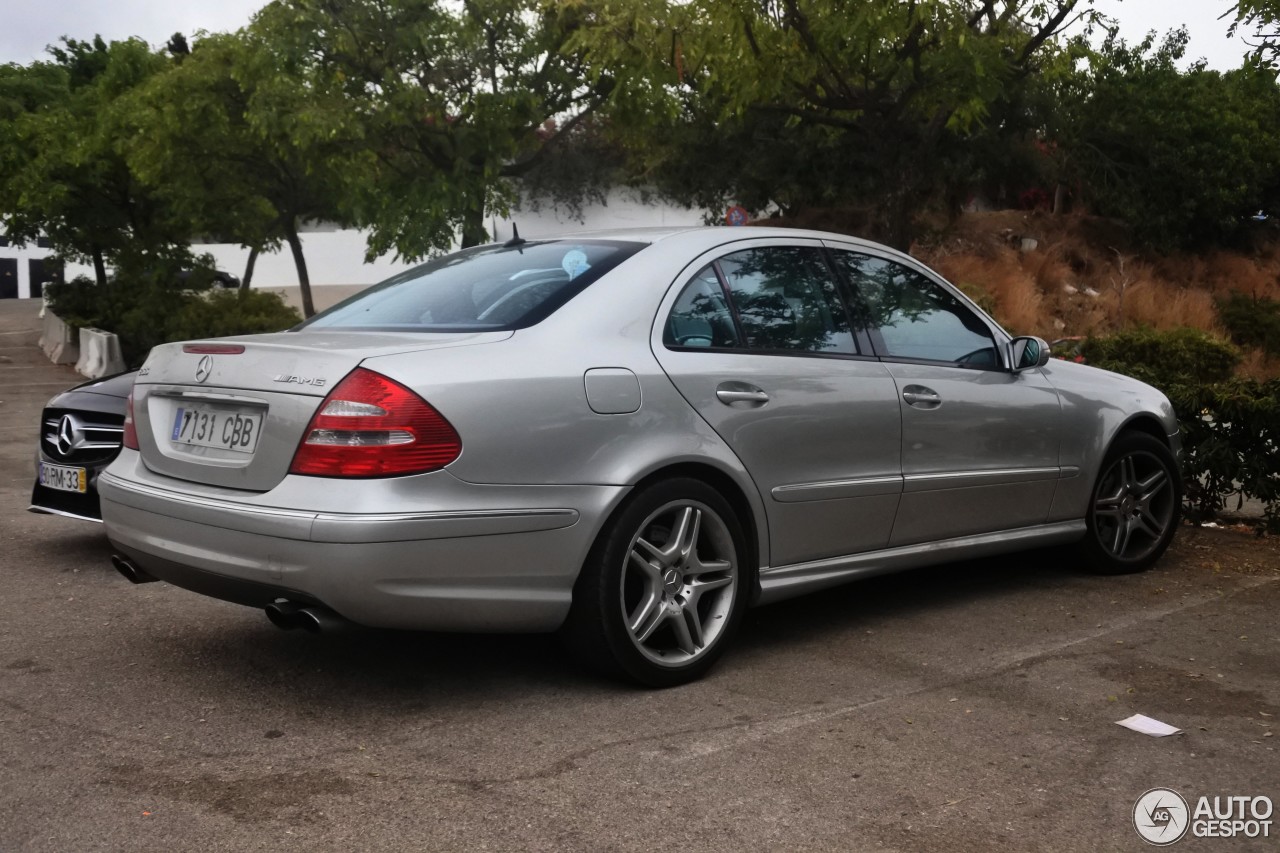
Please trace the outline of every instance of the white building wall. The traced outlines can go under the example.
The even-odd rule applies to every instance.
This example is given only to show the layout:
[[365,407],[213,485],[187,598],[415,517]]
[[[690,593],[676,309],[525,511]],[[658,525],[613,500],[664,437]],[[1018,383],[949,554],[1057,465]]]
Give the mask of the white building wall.
[[[496,218],[497,240],[510,238],[513,218],[523,238],[535,238],[556,234],[613,228],[701,225],[702,212],[658,202],[645,203],[632,190],[618,189],[610,193],[605,204],[584,206],[581,222],[549,207],[536,212],[525,210],[513,211],[511,219]],[[389,254],[369,263],[364,262],[366,239],[364,232],[352,230],[318,230],[301,234],[309,276],[313,286],[373,284],[414,265],[394,260]],[[254,288],[290,288],[298,285],[295,265],[289,247],[283,246],[279,251],[261,254],[256,261],[252,284]],[[209,252],[218,268],[243,276],[249,250],[230,244],[194,245],[195,252]],[[496,219],[486,220],[486,227],[492,229]]]
[[[610,192],[605,203],[584,206],[581,222],[549,206],[535,212],[528,209],[513,211],[511,218],[490,218],[485,226],[497,229],[496,240],[510,238],[513,219],[523,238],[536,238],[557,234],[613,228],[701,225],[703,220],[702,212],[655,201],[643,202],[638,193],[625,189],[616,189]],[[301,235],[310,280],[313,285],[363,286],[378,282],[413,265],[384,256],[370,263],[365,263],[366,235],[360,230],[312,230]],[[261,254],[256,261],[252,285],[256,290],[297,288],[298,280],[292,255],[287,245],[274,252]],[[212,254],[216,267],[243,277],[249,251],[233,244],[198,244],[192,247],[195,252]],[[49,257],[50,250],[32,247],[0,247],[0,257],[18,257],[19,298],[27,298],[31,294],[27,259]],[[68,280],[79,275],[94,275],[91,266],[68,263],[65,274]]]

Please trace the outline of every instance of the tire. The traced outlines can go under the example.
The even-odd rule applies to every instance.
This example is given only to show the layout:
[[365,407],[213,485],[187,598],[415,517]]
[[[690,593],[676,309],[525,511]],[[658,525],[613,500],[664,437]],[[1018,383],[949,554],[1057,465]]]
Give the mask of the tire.
[[1163,442],[1146,433],[1126,432],[1118,437],[1105,457],[1091,495],[1087,518],[1087,534],[1081,546],[1090,568],[1095,574],[1114,575],[1145,571],[1162,556],[1174,537],[1181,518],[1182,486],[1175,457]]
[[571,652],[592,669],[653,687],[669,687],[694,681],[707,673],[730,642],[746,608],[755,570],[745,562],[748,553],[740,522],[728,502],[703,481],[687,478],[660,481],[635,493],[603,528],[589,554],[574,589],[572,609],[561,634]]

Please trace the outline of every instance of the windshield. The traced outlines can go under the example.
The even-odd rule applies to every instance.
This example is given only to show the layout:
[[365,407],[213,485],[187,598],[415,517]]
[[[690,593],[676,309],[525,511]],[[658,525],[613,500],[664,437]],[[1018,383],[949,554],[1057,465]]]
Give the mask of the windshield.
[[494,245],[464,250],[420,265],[370,288],[294,328],[358,329],[408,331],[493,331],[523,328],[541,321],[583,289],[644,247],[644,243],[601,240],[526,241],[516,246]]

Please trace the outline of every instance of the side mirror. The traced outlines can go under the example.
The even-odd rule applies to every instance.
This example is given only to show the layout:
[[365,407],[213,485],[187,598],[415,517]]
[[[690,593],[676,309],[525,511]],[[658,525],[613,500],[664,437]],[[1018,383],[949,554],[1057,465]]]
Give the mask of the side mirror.
[[1050,355],[1050,348],[1047,342],[1041,338],[1032,336],[1015,337],[1010,344],[1010,361],[1012,372],[1016,373],[1025,370],[1042,367],[1048,362]]

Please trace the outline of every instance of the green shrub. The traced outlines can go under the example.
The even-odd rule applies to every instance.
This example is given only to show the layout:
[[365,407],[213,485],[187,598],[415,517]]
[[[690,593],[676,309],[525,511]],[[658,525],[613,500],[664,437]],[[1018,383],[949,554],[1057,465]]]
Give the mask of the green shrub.
[[1177,385],[1202,385],[1227,380],[1241,360],[1241,353],[1231,344],[1199,330],[1184,328],[1171,331],[1144,329],[1129,330],[1111,336],[1088,339],[1082,348],[1082,354],[1088,364],[1132,376],[1164,390]]
[[1267,298],[1259,298],[1234,292],[1227,297],[1216,301],[1219,317],[1234,342],[1240,346],[1260,348],[1270,356],[1280,356],[1280,301]]
[[1261,500],[1266,508],[1262,527],[1280,533],[1280,381],[1262,382],[1230,378],[1241,357],[1233,345],[1196,330],[1182,329],[1166,332],[1139,330],[1087,341],[1082,351],[1090,364],[1138,378],[1161,389],[1171,400],[1180,422],[1184,450],[1182,464],[1189,516],[1200,521],[1211,519],[1235,498],[1237,509],[1246,497]]
[[1175,387],[1169,395],[1179,417],[1184,447],[1183,470],[1192,517],[1201,520],[1212,519],[1234,499],[1237,510],[1247,496],[1264,503],[1264,527],[1272,532],[1280,532],[1280,379],[1262,383],[1252,380],[1234,379],[1212,385]]
[[225,290],[214,289],[188,300],[166,326],[168,340],[186,340],[196,338],[265,333],[286,330],[302,320],[297,310],[287,305],[282,297],[276,293],[243,289]]
[[51,309],[70,326],[98,328],[118,334],[125,361],[132,367],[140,366],[152,347],[166,342],[231,335],[281,331],[298,323],[302,317],[277,294],[251,290],[193,290],[175,286],[171,276],[157,274],[116,279],[102,288],[88,278],[78,278],[63,285],[50,285],[47,292]]

